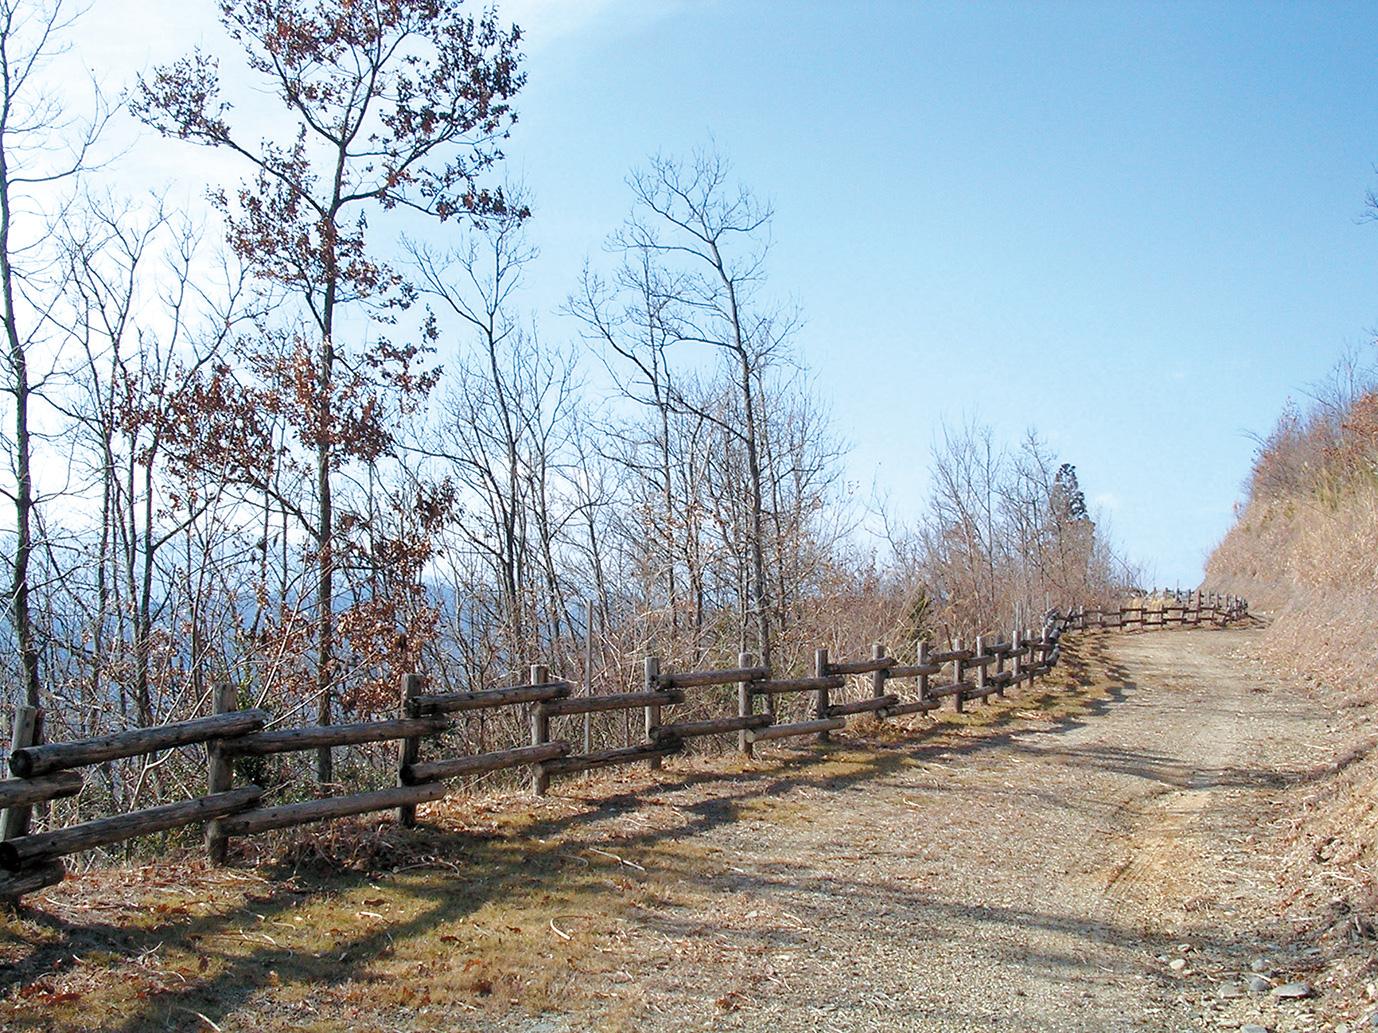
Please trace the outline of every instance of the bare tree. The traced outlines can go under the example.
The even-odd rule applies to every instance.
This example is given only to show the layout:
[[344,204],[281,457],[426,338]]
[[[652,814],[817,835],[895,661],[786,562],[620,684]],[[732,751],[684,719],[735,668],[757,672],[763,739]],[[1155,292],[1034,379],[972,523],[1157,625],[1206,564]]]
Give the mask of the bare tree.
[[90,169],[93,148],[110,113],[98,90],[85,121],[68,116],[58,95],[42,79],[46,65],[64,49],[62,38],[73,18],[63,1],[0,0],[0,292],[5,338],[5,390],[13,400],[14,439],[10,442],[15,488],[4,490],[15,510],[15,547],[10,572],[10,604],[25,702],[31,706],[39,705],[39,651],[31,609],[29,568],[34,548],[33,533],[40,499],[32,479],[35,438],[32,409],[43,400],[49,377],[32,365],[40,348],[52,345],[54,328],[49,316],[61,297],[61,284],[53,283],[43,213],[60,189]]
[[[335,682],[335,474],[345,461],[373,462],[392,447],[382,395],[390,391],[424,394],[430,383],[414,368],[423,346],[376,339],[367,357],[345,347],[337,335],[342,306],[364,302],[377,316],[399,310],[411,294],[402,277],[375,256],[369,244],[368,213],[399,208],[436,220],[506,211],[504,196],[480,187],[479,177],[501,159],[500,145],[515,118],[509,103],[525,79],[518,69],[520,31],[501,28],[491,10],[476,19],[462,14],[460,2],[441,6],[430,0],[350,3],[343,0],[223,0],[222,19],[253,72],[272,89],[295,125],[288,141],[255,143],[257,128],[244,133],[230,125],[214,60],[198,53],[166,67],[140,83],[133,110],[161,133],[233,152],[254,170],[234,201],[219,199],[229,221],[231,246],[257,275],[294,293],[303,305],[315,334],[296,338],[284,359],[259,365],[301,442],[314,454],[315,512],[309,523],[315,554],[317,720],[330,723]],[[319,751],[319,781],[332,781],[331,752]]]
[[[798,322],[793,313],[764,304],[761,296],[771,211],[742,186],[733,186],[729,164],[717,154],[702,152],[686,162],[658,157],[630,179],[635,204],[633,214],[610,244],[626,256],[620,285],[642,293],[631,319],[612,316],[610,294],[589,277],[572,307],[598,338],[631,364],[665,422],[671,413],[689,413],[714,423],[743,453],[747,521],[742,536],[747,561],[746,594],[755,647],[765,663],[771,657],[771,589],[766,567],[766,483],[762,465],[760,390],[762,372],[778,359]],[[667,375],[669,353],[686,348],[712,348],[722,360],[736,392],[737,411],[728,420],[708,406],[699,405]],[[666,471],[667,509],[673,508]]]
[[[138,722],[147,725],[155,720],[151,689],[155,621],[176,598],[172,583],[164,578],[163,550],[183,544],[189,528],[221,503],[229,487],[272,465],[266,430],[226,364],[226,347],[239,320],[244,281],[240,269],[224,268],[228,278],[212,298],[210,269],[200,268],[201,232],[154,197],[138,208],[101,195],[71,209],[62,233],[72,311],[70,331],[85,359],[73,375],[77,390],[67,413],[73,425],[84,429],[99,483],[101,522],[92,564],[96,571],[94,654],[124,655],[126,636],[107,643],[102,630],[108,616],[133,622],[127,640],[132,663],[117,681],[131,689]],[[199,623],[191,621],[191,686],[200,688]]]
[[499,587],[499,614],[510,661],[517,664],[524,650],[539,650],[560,639],[573,625],[566,613],[557,554],[568,514],[559,505],[566,443],[579,419],[574,397],[579,386],[571,355],[542,344],[534,327],[525,324],[514,309],[523,269],[536,255],[523,234],[521,191],[509,192],[510,212],[489,218],[458,248],[444,253],[416,243],[408,248],[419,272],[419,289],[461,322],[471,333],[459,359],[452,364],[440,426],[425,451],[446,463],[446,475],[462,485],[471,513],[456,524],[469,549],[485,558]]

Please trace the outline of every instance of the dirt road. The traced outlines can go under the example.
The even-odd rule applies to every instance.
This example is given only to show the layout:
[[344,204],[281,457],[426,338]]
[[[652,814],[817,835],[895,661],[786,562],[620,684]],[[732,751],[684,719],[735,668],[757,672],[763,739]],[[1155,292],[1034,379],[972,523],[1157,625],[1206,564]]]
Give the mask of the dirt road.
[[[852,770],[817,779],[784,777],[764,791],[754,790],[744,820],[713,822],[694,833],[690,845],[706,859],[696,878],[681,880],[669,902],[626,919],[620,964],[647,997],[650,1028],[754,1029],[1081,1030],[1236,1028],[1245,1021],[1273,1021],[1307,1008],[1252,996],[1221,1000],[1219,984],[1250,977],[1249,964],[1268,950],[1254,939],[1274,897],[1264,851],[1279,789],[1315,759],[1305,753],[1317,719],[1294,697],[1261,681],[1257,668],[1238,656],[1245,632],[1186,632],[1104,637],[1088,660],[1108,675],[1081,715],[1044,720],[1033,710],[1008,709],[1002,729],[974,728],[962,741],[853,754]],[[699,814],[740,806],[730,785],[689,788]],[[1269,958],[1268,978],[1283,983],[1290,977]]]
[[[181,973],[178,943],[191,959],[237,935],[249,946],[221,947],[210,970],[160,982],[156,1008],[131,999],[111,1008],[122,1030],[176,1028],[194,1014],[218,1028],[636,1030],[1235,1030],[1252,1021],[1276,1031],[1311,1026],[1314,1001],[1285,1001],[1246,989],[1256,958],[1272,986],[1302,976],[1303,960],[1267,943],[1274,890],[1270,862],[1281,792],[1317,762],[1323,730],[1313,710],[1246,659],[1249,633],[1200,630],[1082,637],[1068,666],[1085,687],[998,702],[959,726],[878,728],[832,748],[766,756],[737,767],[722,760],[627,776],[626,788],[571,783],[516,829],[494,803],[486,832],[465,818],[468,847],[420,873],[326,881],[284,900],[280,873],[246,928],[234,898],[192,910],[197,937],[176,917],[146,931],[161,964]],[[94,931],[55,894],[47,904],[63,921],[43,949],[49,958],[89,949]],[[12,994],[0,1018],[31,1028],[81,1028],[39,1014]],[[113,988],[89,980],[78,988],[87,1009]],[[305,930],[333,924],[330,946],[322,948]],[[20,958],[31,979],[42,958]]]

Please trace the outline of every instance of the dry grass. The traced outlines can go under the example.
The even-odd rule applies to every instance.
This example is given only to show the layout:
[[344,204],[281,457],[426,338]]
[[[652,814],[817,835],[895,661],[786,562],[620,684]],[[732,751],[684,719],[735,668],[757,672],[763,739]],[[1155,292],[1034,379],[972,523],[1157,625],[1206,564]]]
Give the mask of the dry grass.
[[[646,873],[683,863],[683,854],[648,843],[619,844],[617,814],[604,816],[596,839],[579,823],[597,804],[574,797],[533,807],[529,801],[493,798],[467,801],[425,814],[429,827],[411,832],[346,823],[334,837],[287,842],[275,862],[256,870],[212,871],[195,862],[91,873],[37,899],[38,909],[8,920],[0,931],[0,950],[14,981],[0,1008],[0,1026],[6,1029],[78,1030],[211,1029],[488,1029],[497,1015],[536,1015],[557,1004],[566,1013],[595,1005],[581,990],[582,976],[598,957],[588,944],[615,940],[614,918],[627,907],[653,906],[665,890]],[[639,1007],[634,990],[625,1004]]]
[[1268,611],[1271,618],[1261,649],[1263,657],[1287,673],[1341,694],[1349,705],[1365,705],[1378,698],[1378,676],[1371,660],[1378,655],[1378,616],[1372,601],[1378,594],[1378,487],[1369,480],[1356,479],[1339,488],[1313,492],[1281,500],[1256,500],[1249,505],[1209,559],[1206,587],[1245,595],[1254,611]]
[[1255,606],[1271,609],[1291,603],[1298,594],[1314,590],[1349,592],[1378,591],[1378,567],[1373,560],[1378,546],[1378,486],[1368,479],[1355,479],[1340,487],[1275,500],[1259,499],[1250,502],[1213,553],[1207,565],[1207,586],[1248,596]]
[[1314,491],[1278,501],[1251,503],[1209,560],[1207,587],[1239,593],[1273,611],[1257,651],[1267,666],[1306,684],[1315,704],[1333,712],[1337,740],[1353,744],[1332,761],[1319,766],[1295,793],[1288,848],[1279,877],[1283,897],[1281,910],[1299,936],[1316,942],[1324,952],[1336,992],[1351,992],[1377,976],[1372,947],[1378,932],[1378,722],[1374,704],[1378,701],[1378,609],[1378,490],[1370,479],[1349,481],[1342,490]]

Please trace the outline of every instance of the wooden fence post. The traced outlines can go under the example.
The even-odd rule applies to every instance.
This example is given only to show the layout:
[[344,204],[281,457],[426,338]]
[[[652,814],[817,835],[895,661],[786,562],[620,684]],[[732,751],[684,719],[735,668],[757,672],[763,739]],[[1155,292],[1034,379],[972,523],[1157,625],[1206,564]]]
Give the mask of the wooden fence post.
[[[423,678],[419,673],[406,673],[402,675],[401,686],[400,717],[411,718],[418,716],[416,699],[422,694]],[[402,738],[399,743],[399,767],[398,786],[404,785],[401,776],[401,771],[418,762],[420,750],[420,736]],[[416,820],[416,804],[407,804],[399,807],[397,814],[399,823],[405,827],[414,827]]]
[[[963,673],[963,663],[960,657],[954,657],[953,662],[953,683],[960,685]],[[964,712],[963,690],[959,687],[953,696],[955,712],[960,713]],[[958,638],[953,638],[953,651],[960,651],[962,647],[962,640]]]
[[974,646],[975,658],[978,662],[977,667],[977,678],[976,691],[983,705],[988,704],[988,696],[986,692],[988,685],[987,663],[981,662],[985,655],[985,636],[977,635]]
[[[918,678],[917,698],[921,701],[928,699],[928,691],[930,686],[929,675],[925,673],[921,673]],[[916,663],[921,666],[926,665],[928,661],[929,648],[926,640],[921,639],[917,644]]]
[[[828,717],[829,699],[829,692],[826,686],[817,689],[815,693],[815,718],[822,721]],[[816,648],[815,654],[814,673],[816,677],[822,678],[828,676],[829,652],[827,647]],[[829,743],[831,739],[829,732],[825,730],[818,733],[816,739],[817,743]]]
[[[871,673],[873,698],[880,698],[886,694],[885,687],[889,672],[884,668]],[[875,642],[872,648],[872,659],[879,660],[886,656],[886,648],[884,642]],[[873,715],[878,722],[883,720],[882,714],[874,711]]]
[[[658,681],[660,673],[660,665],[657,657],[646,657],[644,663],[644,691],[649,693],[659,691]],[[661,705],[646,705],[644,712],[647,741],[651,741],[652,731],[661,725]],[[658,755],[648,760],[648,766],[650,770],[655,771],[661,768],[661,759]]]
[[[231,790],[233,781],[233,760],[225,754],[222,740],[212,740],[207,744],[208,758],[207,795],[212,795]],[[237,687],[228,676],[220,676],[212,680],[212,708],[214,714],[228,714],[238,709]],[[227,857],[229,838],[224,834],[220,820],[212,820],[205,828],[205,843],[210,861],[216,865],[224,864]]]
[[[585,600],[585,660],[584,696],[593,695],[592,677],[593,659],[593,628],[595,616],[594,600],[589,598]],[[586,712],[583,716],[583,750],[585,754],[591,752],[592,739],[591,734],[591,713]]]
[[[39,744],[42,737],[42,709],[25,705],[17,705],[15,711],[12,738],[11,752]],[[28,833],[32,808],[28,805],[7,808],[0,819],[0,840],[15,839]]]
[[[997,655],[995,670],[997,675],[1001,675],[1005,673],[1006,659],[1009,653],[1002,653]],[[1003,698],[1005,695],[1005,683],[1002,678],[996,689],[996,694]],[[1010,648],[1013,648],[1013,640],[1011,639]]]
[[[738,693],[738,710],[739,716],[745,718],[751,716],[754,708],[750,681],[742,681],[737,683]],[[738,747],[740,752],[749,758],[753,755],[753,745],[748,729],[741,729],[738,734]],[[738,667],[744,669],[752,666],[754,658],[751,652],[739,652],[738,657]]]
[[[531,746],[538,746],[549,742],[549,718],[542,703],[531,703]],[[543,764],[537,763],[532,766],[531,787],[533,794],[537,796],[545,796],[549,783],[549,776]],[[548,674],[546,666],[539,664],[530,665],[529,680],[531,685],[541,685],[546,683]]]
[[1016,687],[1021,684],[1021,676],[1024,668],[1023,659],[1018,652],[1022,647],[1022,632],[1017,624],[1011,629],[1011,685]]

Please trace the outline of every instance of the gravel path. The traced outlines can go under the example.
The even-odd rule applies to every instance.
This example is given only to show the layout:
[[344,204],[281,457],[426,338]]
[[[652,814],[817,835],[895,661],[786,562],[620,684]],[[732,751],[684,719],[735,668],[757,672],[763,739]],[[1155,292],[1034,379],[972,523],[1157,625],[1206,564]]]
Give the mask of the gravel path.
[[[1263,950],[1254,938],[1273,896],[1263,851],[1281,790],[1311,762],[1304,741],[1321,726],[1295,696],[1262,683],[1259,669],[1243,658],[1248,632],[1185,631],[1084,640],[1104,678],[1082,715],[1050,720],[1006,703],[1005,720],[943,744],[899,743],[886,752],[843,750],[842,773],[782,775],[767,787],[724,780],[661,793],[670,814],[691,814],[681,831],[682,861],[673,875],[662,871],[663,899],[623,915],[591,978],[609,979],[608,997],[627,1004],[634,987],[640,1029],[898,1030],[1093,1030],[1238,1029],[1243,1022],[1307,1017],[1259,995],[1219,1001],[1220,981],[1248,977],[1248,964]],[[635,812],[598,823],[611,842],[638,834]],[[548,1016],[532,1028],[583,1028],[581,1020]]]

